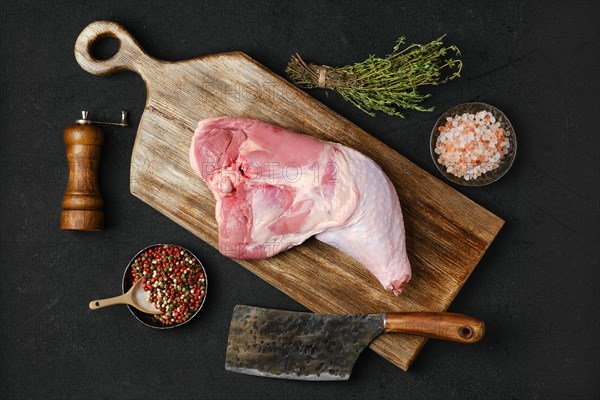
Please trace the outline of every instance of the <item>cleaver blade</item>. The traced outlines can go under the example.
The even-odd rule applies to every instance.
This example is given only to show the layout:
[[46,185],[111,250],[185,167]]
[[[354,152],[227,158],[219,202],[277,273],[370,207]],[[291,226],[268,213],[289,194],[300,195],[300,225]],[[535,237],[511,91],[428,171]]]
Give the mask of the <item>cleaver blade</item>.
[[484,328],[483,321],[459,314],[441,313],[338,314],[321,314],[275,310],[242,305],[237,305],[234,309],[231,322],[226,355],[225,367],[228,371],[266,377],[302,380],[330,381],[337,380],[348,380],[355,362],[362,351],[376,337],[384,332],[402,332],[466,343],[476,342],[483,336]]

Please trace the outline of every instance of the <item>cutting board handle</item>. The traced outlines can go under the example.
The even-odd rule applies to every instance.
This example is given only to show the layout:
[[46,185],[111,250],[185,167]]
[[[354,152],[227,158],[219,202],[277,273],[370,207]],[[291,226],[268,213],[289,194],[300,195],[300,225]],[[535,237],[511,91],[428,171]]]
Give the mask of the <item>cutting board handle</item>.
[[[95,21],[87,26],[80,34],[76,40],[75,49],[75,57],[80,66],[86,71],[95,75],[105,75],[124,70],[131,70],[143,76],[143,70],[161,63],[147,54],[133,37],[124,27],[117,23],[110,21]],[[115,54],[107,59],[103,60],[95,58],[92,54],[92,48],[95,42],[103,37],[111,37],[115,39],[119,42],[119,48]]]
[[475,343],[483,338],[485,331],[485,326],[484,322],[473,317],[461,314],[436,312],[409,312],[405,313],[386,313],[386,325],[385,332],[391,332],[404,333],[457,342],[464,343]]

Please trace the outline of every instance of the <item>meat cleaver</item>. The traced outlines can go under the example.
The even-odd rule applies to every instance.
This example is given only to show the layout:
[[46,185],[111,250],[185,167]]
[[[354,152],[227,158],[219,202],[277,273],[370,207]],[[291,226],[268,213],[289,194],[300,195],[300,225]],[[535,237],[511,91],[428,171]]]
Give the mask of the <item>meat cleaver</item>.
[[364,348],[376,337],[384,332],[397,332],[464,343],[475,343],[483,337],[485,329],[484,322],[469,316],[451,313],[421,312],[377,314],[319,314],[276,310],[260,308],[244,305],[237,305],[234,309],[229,334],[225,367],[229,371],[266,377],[305,380],[320,380],[325,381],[349,379],[354,363]]

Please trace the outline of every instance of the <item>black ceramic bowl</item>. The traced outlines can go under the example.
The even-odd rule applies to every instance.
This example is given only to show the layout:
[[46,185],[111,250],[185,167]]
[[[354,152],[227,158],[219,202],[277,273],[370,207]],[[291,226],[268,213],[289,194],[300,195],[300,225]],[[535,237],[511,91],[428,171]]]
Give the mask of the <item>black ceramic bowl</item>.
[[[187,320],[181,323],[168,326],[161,323],[154,318],[153,315],[145,313],[135,308],[128,305],[128,309],[135,317],[141,323],[152,328],[159,329],[170,329],[178,327],[187,323],[195,317],[202,308],[205,302],[207,294],[208,282],[206,271],[197,256],[187,249],[181,246],[170,244],[167,245],[180,248],[190,253],[195,258],[203,272],[205,281],[205,294],[199,307]],[[125,293],[133,286],[131,268],[133,263],[138,256],[147,250],[158,246],[162,246],[165,244],[153,244],[141,250],[132,258],[124,272],[122,284],[123,293]]]
[[[506,174],[513,164],[516,155],[517,147],[516,135],[513,127],[504,113],[495,107],[485,103],[474,102],[457,105],[451,108],[441,115],[436,122],[431,133],[430,144],[430,151],[434,163],[442,175],[448,180],[460,185],[469,186],[484,186],[496,181]],[[446,170],[437,160],[439,156],[435,152],[436,143],[440,133],[438,128],[446,123],[446,118],[464,114],[475,114],[481,111],[486,111],[492,114],[500,124],[500,127],[506,131],[510,131],[511,135],[507,137],[510,143],[509,151],[503,156],[499,163],[498,167],[481,175],[475,179],[469,180],[459,177],[447,172]]]

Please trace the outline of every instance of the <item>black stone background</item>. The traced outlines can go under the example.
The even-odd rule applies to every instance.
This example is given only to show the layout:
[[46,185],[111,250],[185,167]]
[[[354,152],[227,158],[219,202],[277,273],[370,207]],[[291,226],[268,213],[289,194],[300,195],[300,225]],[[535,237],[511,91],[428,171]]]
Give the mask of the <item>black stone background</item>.
[[[599,188],[598,136],[599,54],[598,3],[585,1],[492,2],[468,1],[335,2],[140,2],[123,0],[99,2],[2,2],[0,8],[1,56],[1,212],[0,349],[2,398],[112,399],[117,398],[405,399],[410,398],[599,398],[598,299]],[[166,60],[181,60],[214,53],[241,50],[282,76],[289,56],[297,51],[308,60],[335,65],[357,62],[372,54],[386,54],[402,34],[412,42],[425,43],[447,33],[446,42],[459,45],[465,65],[461,79],[430,89],[435,113],[408,112],[406,120],[380,115],[373,119],[334,95],[315,90],[310,94],[441,179],[429,155],[429,133],[438,115],[450,106],[467,101],[486,101],[502,109],[510,118],[518,136],[518,155],[512,170],[502,180],[485,188],[456,188],[506,220],[506,224],[449,310],[485,318],[488,329],[484,342],[471,346],[429,341],[407,374],[367,349],[358,359],[349,382],[308,382],[265,379],[227,372],[223,368],[230,315],[236,303],[295,310],[304,308],[132,196],[128,189],[130,154],[146,95],[142,79],[130,72],[104,77],[93,76],[80,69],[73,56],[74,39],[89,22],[107,18],[122,23],[151,55]],[[152,330],[138,323],[124,306],[88,312],[88,300],[118,293],[125,263],[141,248],[156,242],[172,242],[188,247],[202,258],[209,276],[209,297],[201,314],[187,326],[167,332]],[[116,119],[121,108],[131,111],[131,128],[104,127],[106,135],[101,168],[101,188],[105,199],[106,229],[97,233],[62,232],[58,229],[61,198],[68,178],[62,132],[84,108],[101,120]]]

